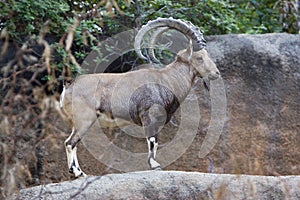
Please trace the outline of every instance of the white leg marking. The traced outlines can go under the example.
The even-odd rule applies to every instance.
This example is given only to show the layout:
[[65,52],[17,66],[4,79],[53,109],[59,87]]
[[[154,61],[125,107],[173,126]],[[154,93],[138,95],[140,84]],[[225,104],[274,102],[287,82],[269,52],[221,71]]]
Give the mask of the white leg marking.
[[155,138],[153,137],[150,138],[150,143],[151,141],[154,145],[153,152],[153,158],[155,159],[158,146],[158,143],[157,143]]
[[65,89],[66,91],[65,86],[63,86],[63,90],[60,97],[60,108],[64,107],[63,106],[63,103],[65,95]]
[[73,158],[72,149],[71,145],[67,145],[67,143],[71,138],[75,131],[75,129],[73,128],[71,133],[69,137],[65,140],[65,146],[67,157],[68,168],[70,169],[72,164]]
[[155,137],[151,137],[148,139],[147,137],[148,146],[149,150],[148,159],[149,164],[152,170],[153,169],[160,169],[160,165],[155,159],[158,146],[158,142],[157,144],[156,139]]
[[75,177],[83,176],[84,177],[87,175],[83,172],[82,171],[79,165],[77,157],[77,149],[76,145],[73,149],[71,145],[67,145],[67,143],[72,137],[75,132],[75,130],[73,127],[72,132],[65,142],[65,145],[67,156],[68,167],[71,172],[74,173]]
[[75,175],[75,177],[79,177],[80,176],[85,177],[86,175],[81,169],[78,162],[77,155],[77,147],[74,147],[72,153],[73,159],[73,163],[74,161],[75,167],[73,164],[72,168],[73,166],[73,172]]

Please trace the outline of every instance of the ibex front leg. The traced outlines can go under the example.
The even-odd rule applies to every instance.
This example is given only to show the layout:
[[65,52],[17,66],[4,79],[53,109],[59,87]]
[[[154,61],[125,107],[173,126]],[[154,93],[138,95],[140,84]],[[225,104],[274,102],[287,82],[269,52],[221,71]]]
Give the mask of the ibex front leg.
[[143,125],[147,139],[149,153],[148,156],[148,162],[150,166],[151,169],[161,169],[160,165],[155,159],[158,146],[157,134],[161,127],[165,124],[166,118],[166,113],[164,108],[160,105],[153,105],[145,115],[144,114],[143,121]]
[[155,159],[158,146],[157,137],[157,135],[149,137],[147,139],[149,152],[148,157],[148,162],[151,169],[157,169],[157,170],[161,169],[160,165]]

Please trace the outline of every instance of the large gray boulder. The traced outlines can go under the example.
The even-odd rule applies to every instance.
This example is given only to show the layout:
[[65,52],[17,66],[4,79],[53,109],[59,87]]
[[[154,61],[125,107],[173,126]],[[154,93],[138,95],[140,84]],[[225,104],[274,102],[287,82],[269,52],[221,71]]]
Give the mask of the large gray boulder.
[[294,176],[276,177],[240,175],[218,174],[207,174],[195,172],[165,171],[146,171],[142,172],[136,172],[124,174],[112,174],[104,176],[90,176],[85,178],[81,178],[76,180],[53,184],[39,186],[21,190],[18,194],[7,199],[20,199],[25,200],[38,199],[42,200],[47,199],[59,200],[64,199],[112,199],[116,200],[120,199],[149,199],[153,200],[158,199],[180,199],[184,200],[191,199],[233,199],[237,200],[241,199],[280,200],[286,199],[295,200],[300,199],[300,176]]
[[300,35],[281,34],[248,35],[242,34],[240,35],[233,35],[215,36],[208,38],[209,40],[207,49],[221,71],[226,85],[228,105],[228,121],[223,130],[222,137],[215,149],[217,151],[213,157],[214,162],[227,173],[267,174],[271,175],[282,174],[287,175],[296,174],[300,174],[300,128],[299,124],[300,112]]

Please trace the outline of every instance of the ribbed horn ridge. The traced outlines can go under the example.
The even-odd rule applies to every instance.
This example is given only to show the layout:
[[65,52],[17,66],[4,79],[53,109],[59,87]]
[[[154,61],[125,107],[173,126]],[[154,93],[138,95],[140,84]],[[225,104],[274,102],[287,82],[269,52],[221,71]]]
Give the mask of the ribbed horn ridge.
[[155,45],[157,42],[157,40],[161,35],[171,29],[168,27],[161,27],[163,28],[158,28],[151,36],[149,43],[149,57],[151,61],[152,62],[156,63],[160,63],[160,61],[156,58],[154,50],[155,49]]
[[[161,27],[168,27],[172,29],[176,29],[178,31],[182,33],[188,38],[192,40],[193,44],[193,49],[194,51],[198,51],[202,49],[206,46],[206,43],[202,33],[199,28],[195,26],[190,22],[178,19],[168,18],[158,18],[158,19],[150,21],[140,29],[135,38],[134,48],[139,57],[143,59],[148,59],[142,54],[141,49],[141,44],[144,37],[148,32],[154,29]],[[162,34],[158,34],[156,35],[160,35]]]

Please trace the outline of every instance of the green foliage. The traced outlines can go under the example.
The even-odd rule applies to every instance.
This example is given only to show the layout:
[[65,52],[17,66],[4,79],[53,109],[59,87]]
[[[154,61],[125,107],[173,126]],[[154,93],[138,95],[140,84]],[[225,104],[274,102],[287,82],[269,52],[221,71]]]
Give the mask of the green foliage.
[[276,0],[278,1],[270,0],[250,0],[246,1],[240,0],[233,1],[235,6],[234,11],[236,14],[237,22],[239,29],[238,33],[251,33],[249,34],[263,33],[284,32],[296,34],[299,33],[300,19],[299,15],[300,7],[300,3],[295,0]]
[[274,7],[277,9],[278,9],[280,15],[279,19],[280,23],[280,31],[282,32],[295,33],[299,33],[300,35],[300,15],[299,17],[300,11],[300,2],[297,0],[279,0],[275,3]]
[[55,34],[59,34],[63,32],[63,28],[61,24],[67,16],[68,11],[70,10],[68,4],[63,0],[51,0],[47,1],[37,0],[21,0],[15,1],[13,0],[6,3],[3,1],[0,2],[1,11],[0,16],[0,28],[5,27],[8,29],[9,33],[13,38],[20,39],[29,35],[38,34],[40,30],[48,20],[50,24],[49,26],[51,32]]
[[234,6],[227,1],[209,0],[211,1],[204,1],[203,3],[199,3],[196,7],[193,7],[192,13],[198,13],[196,17],[191,16],[194,22],[200,26],[203,24],[203,28],[206,34],[224,34],[229,33],[236,32],[240,31],[238,29],[234,11],[233,10]]
[[49,24],[49,32],[58,36],[66,32],[68,26],[72,25],[72,18],[81,16],[83,25],[81,25],[83,29],[96,32],[94,24],[102,28],[102,33],[108,36],[135,26],[140,26],[149,20],[159,17],[169,17],[185,19],[191,21],[205,31],[205,34],[249,33],[259,33],[280,32],[285,31],[291,33],[298,33],[299,29],[299,6],[296,1],[286,0],[250,0],[246,1],[240,0],[198,0],[200,1],[158,0],[145,1],[104,0],[100,1],[94,0],[73,1],[67,0],[51,0],[47,1],[37,0],[9,0],[0,2],[1,13],[0,14],[0,30],[6,27],[11,37],[19,39],[33,34],[37,35],[47,21]]
[[249,33],[254,34],[261,33],[280,32],[279,15],[278,10],[274,9],[274,0],[257,0],[245,1],[239,0],[241,1],[236,1],[236,5],[234,9],[236,16],[237,20],[237,24],[239,28],[239,32],[245,33]]
[[193,1],[189,1],[185,2],[181,1],[155,0],[154,1],[144,2],[139,5],[140,8],[136,14],[141,20],[142,23],[144,23],[151,19],[154,19],[158,17],[170,17],[184,19],[190,21],[201,28],[206,34],[221,34],[230,33],[237,30],[234,13],[232,10],[232,5],[226,1],[222,0],[204,0],[195,2]]

